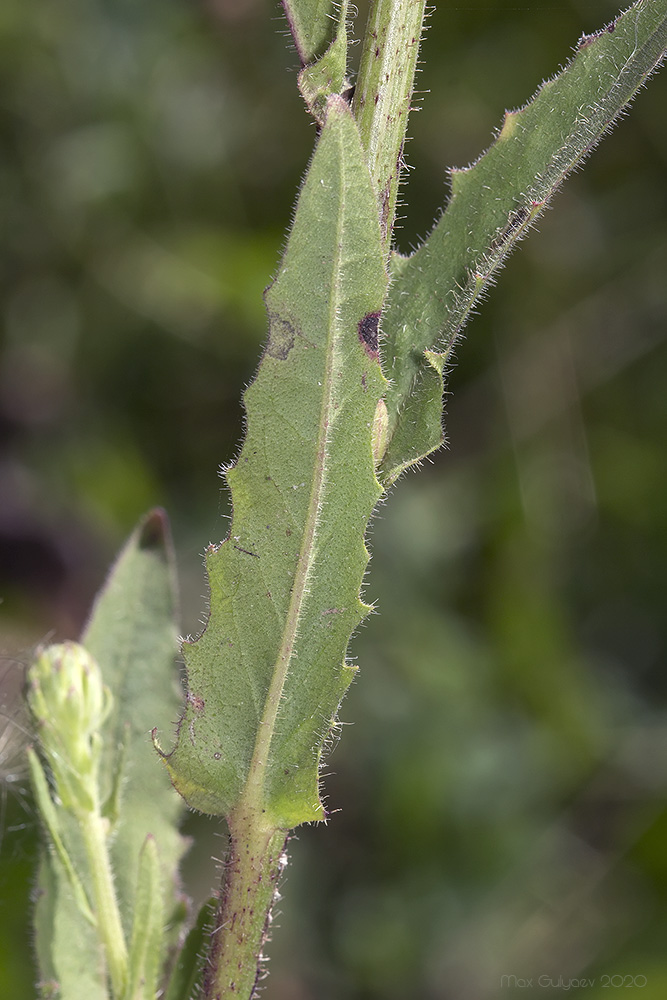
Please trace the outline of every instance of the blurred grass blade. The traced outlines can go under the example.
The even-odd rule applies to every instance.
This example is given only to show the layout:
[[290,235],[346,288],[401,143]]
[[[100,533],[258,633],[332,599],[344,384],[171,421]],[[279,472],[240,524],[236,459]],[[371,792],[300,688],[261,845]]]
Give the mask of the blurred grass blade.
[[[542,212],[569,172],[583,161],[664,58],[667,47],[667,0],[640,0],[608,26],[580,40],[573,58],[561,73],[544,83],[530,103],[520,110],[507,113],[495,143],[472,167],[451,170],[451,197],[444,212],[428,239],[410,258],[393,257],[393,278],[383,322],[383,360],[391,383],[387,398],[390,443],[380,473],[385,482],[392,481],[403,469],[437,446],[441,438],[440,417],[435,420],[434,398],[438,390],[431,362],[423,352],[439,342],[439,349],[447,356],[476,304],[488,290],[505,258]],[[424,399],[428,414],[418,419],[410,399],[415,393]],[[418,420],[421,446],[415,447],[406,424]]]
[[111,848],[117,894],[127,938],[131,930],[140,855],[148,833],[156,839],[161,861],[165,908],[172,910],[177,890],[177,866],[185,846],[177,828],[184,809],[151,747],[150,732],[155,725],[169,726],[178,715],[179,698],[174,662],[177,648],[173,560],[165,513],[156,509],[142,520],[123,549],[95,603],[81,641],[100,664],[104,679],[114,694],[114,709],[106,727],[102,772],[108,780],[107,796],[111,805],[120,780],[121,806],[113,805],[112,812],[119,812]]
[[282,0],[289,27],[301,62],[304,66],[323,53],[332,38],[332,24],[336,21],[335,12],[337,7],[332,0]]
[[374,471],[371,437],[375,413],[386,386],[378,361],[377,329],[386,283],[375,196],[354,121],[346,101],[333,97],[298,204],[295,219],[278,277],[265,295],[271,332],[257,377],[246,393],[247,434],[239,460],[226,474],[235,511],[228,540],[207,552],[211,615],[202,636],[183,645],[189,688],[176,746],[166,760],[173,780],[190,805],[205,812],[229,816],[241,799],[260,811],[265,827],[283,829],[325,816],[318,789],[319,757],[355,668],[344,660],[350,636],[368,610],[358,597],[368,559],[364,536],[369,516],[381,493]]

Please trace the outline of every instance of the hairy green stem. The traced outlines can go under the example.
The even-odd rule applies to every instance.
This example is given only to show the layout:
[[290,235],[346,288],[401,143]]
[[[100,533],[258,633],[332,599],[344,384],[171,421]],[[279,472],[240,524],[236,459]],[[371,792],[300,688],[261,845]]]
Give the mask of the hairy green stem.
[[267,939],[271,910],[276,897],[277,883],[285,863],[284,849],[287,832],[263,827],[257,813],[241,804],[229,820],[230,846],[223,875],[221,896],[215,917],[204,980],[204,1000],[249,1000],[254,994],[256,984],[261,972],[262,948]]
[[379,198],[381,230],[385,247],[389,244],[393,227],[404,145],[424,16],[425,0],[372,0],[364,42],[353,108]]
[[99,936],[104,946],[114,998],[123,998],[127,986],[128,964],[128,954],[114,887],[110,859],[107,847],[107,822],[96,809],[94,812],[81,812],[79,816],[80,827],[87,858],[94,899],[94,904]]

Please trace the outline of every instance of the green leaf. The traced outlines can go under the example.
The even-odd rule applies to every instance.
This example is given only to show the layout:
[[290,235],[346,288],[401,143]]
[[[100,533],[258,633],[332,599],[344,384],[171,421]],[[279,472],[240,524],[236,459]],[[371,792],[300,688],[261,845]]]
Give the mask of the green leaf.
[[129,954],[129,979],[127,993],[127,1000],[155,1000],[157,990],[164,915],[158,855],[155,839],[150,834],[146,840],[140,856],[131,944]]
[[335,6],[333,0],[282,0],[283,5],[293,39],[302,65],[306,65],[323,52],[331,39],[332,31],[332,20],[335,20]]
[[206,937],[210,934],[213,917],[216,907],[216,900],[211,897],[201,908],[194,925],[189,932],[184,944],[179,952],[175,967],[171,976],[164,1000],[191,1000],[199,980],[204,958]]
[[226,474],[235,513],[226,542],[209,548],[206,559],[210,590],[210,617],[202,636],[183,645],[189,688],[176,746],[166,759],[173,782],[191,806],[206,812],[229,816],[241,799],[261,811],[266,828],[286,828],[324,816],[318,785],[319,759],[341,700],[356,670],[344,659],[350,636],[369,609],[358,597],[368,558],[363,535],[381,489],[374,474],[372,436],[375,413],[386,386],[378,361],[377,326],[386,285],[376,200],[355,124],[345,101],[331,97],[325,122],[297,207],[294,224],[276,281],[266,293],[270,335],[257,377],[246,393],[247,435],[238,461]]
[[[106,966],[102,947],[96,929],[84,915],[72,889],[72,884],[58,859],[42,850],[39,864],[34,918],[35,945],[39,976],[38,988],[42,996],[60,1000],[109,1000]],[[62,816],[60,820],[63,839],[67,842],[71,858],[77,869],[83,860],[83,849],[76,850],[78,837],[70,816]]]
[[38,755],[29,748],[28,759],[36,804],[48,841],[47,847],[40,852],[35,908],[34,912],[35,944],[41,995],[59,1000],[109,1000],[107,985],[107,966],[96,920],[89,902],[93,897],[89,866],[79,822],[59,801],[54,801]]
[[[178,863],[186,845],[177,828],[183,812],[181,799],[175,794],[151,747],[150,732],[154,726],[168,727],[177,716],[180,701],[174,663],[177,641],[174,613],[175,604],[173,558],[165,514],[158,509],[144,517],[122,551],[98,597],[81,641],[100,665],[105,682],[114,694],[114,708],[106,727],[102,771],[108,782],[106,794],[111,812],[118,814],[111,850],[117,894],[127,938],[132,924],[140,854],[148,833],[154,837],[160,854],[165,905],[171,910],[176,896]],[[120,808],[114,800],[120,787]]]
[[95,926],[96,922],[80,877],[63,841],[57,807],[52,800],[45,775],[38,756],[30,747],[27,752],[32,786],[41,819],[48,833],[53,851],[60,865],[68,883],[74,900],[79,910],[89,924]]
[[[156,759],[149,738],[153,724],[167,725],[176,715],[179,701],[174,670],[176,646],[172,558],[166,534],[166,518],[157,510],[143,519],[124,549],[97,599],[82,641],[103,670],[104,681],[113,692],[113,708],[103,728],[101,772],[108,812],[116,822],[112,846],[116,889],[127,936],[132,925],[141,850],[149,832],[159,845],[162,867],[162,892],[168,901],[175,900],[177,864],[185,846],[176,826],[182,814],[182,803]],[[61,804],[53,803],[37,758],[31,759],[31,769],[43,821],[51,838],[53,853],[43,852],[39,880],[40,890],[35,915],[37,951],[42,980],[59,982],[61,1000],[107,1000],[106,970],[95,926],[91,926],[88,900],[93,899],[89,863],[79,822]]]
[[407,468],[418,463],[429,454],[438,449],[444,442],[442,419],[444,384],[444,373],[448,354],[425,350],[422,355],[418,375],[400,413],[400,419],[395,424],[390,438],[387,430],[388,441],[381,464],[381,474],[386,486],[390,486]]
[[127,751],[129,739],[129,727],[125,727],[122,737],[122,741],[118,744],[115,760],[116,771],[112,776],[111,790],[103,804],[102,813],[109,823],[110,831],[112,836],[121,814],[122,803],[124,787],[123,782],[126,771]]
[[[451,196],[445,211],[425,244],[409,258],[394,257],[391,268],[393,279],[383,320],[383,358],[391,383],[387,398],[390,443],[380,477],[390,483],[402,470],[438,445],[440,417],[435,414],[434,400],[439,389],[424,351],[440,341],[442,353],[448,355],[472,311],[491,285],[508,254],[538,218],[569,172],[581,163],[664,58],[667,47],[667,0],[640,0],[603,30],[581,39],[574,56],[562,72],[542,85],[526,108],[506,113],[502,128],[490,149],[469,168],[451,171]],[[415,421],[422,426],[421,446],[414,448],[409,425]],[[425,411],[416,418],[413,394],[423,397]]]
[[336,36],[324,54],[313,63],[306,66],[300,71],[298,78],[299,89],[311,113],[321,124],[324,120],[328,97],[344,92],[346,85],[347,53],[348,46],[346,25],[347,11],[347,0],[344,0],[340,10]]

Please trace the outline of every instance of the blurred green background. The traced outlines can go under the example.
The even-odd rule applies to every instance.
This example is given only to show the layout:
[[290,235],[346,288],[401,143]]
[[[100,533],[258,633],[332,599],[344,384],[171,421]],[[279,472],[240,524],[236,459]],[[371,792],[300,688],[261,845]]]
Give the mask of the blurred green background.
[[[366,593],[380,608],[353,641],[362,672],[342,708],[343,738],[327,764],[328,826],[297,831],[271,954],[266,1000],[455,1000],[562,995],[571,979],[595,980],[569,994],[667,997],[667,684],[665,678],[667,566],[667,71],[640,95],[632,112],[556,199],[554,210],[516,254],[458,352],[446,415],[450,447],[396,488],[372,524],[373,560]],[[183,634],[196,631],[205,607],[201,552],[226,533],[227,500],[216,471],[236,453],[243,422],[239,395],[252,376],[266,331],[261,292],[275,271],[297,188],[316,136],[296,92],[296,65],[278,5],[260,0],[3,0],[0,10],[0,275],[4,336],[0,349],[0,582],[4,702],[0,757],[3,785],[0,857],[0,996],[20,1000],[33,996],[28,907],[38,832],[19,758],[23,734],[14,696],[22,665],[40,639],[76,636],[113,554],[145,509],[162,503],[171,515],[181,577]],[[580,34],[603,25],[618,9],[608,0],[517,5],[515,0],[443,3],[430,19],[419,82],[421,111],[412,118],[400,248],[407,251],[427,231],[446,196],[445,166],[467,164],[486,146],[505,109],[520,105],[564,62]],[[204,838],[187,863],[192,891],[201,892],[222,845],[213,823],[188,821]]]

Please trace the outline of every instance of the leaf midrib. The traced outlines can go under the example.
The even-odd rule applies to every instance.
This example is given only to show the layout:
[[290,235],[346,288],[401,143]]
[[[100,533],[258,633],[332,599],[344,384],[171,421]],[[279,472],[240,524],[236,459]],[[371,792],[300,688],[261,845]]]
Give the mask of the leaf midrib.
[[340,183],[341,188],[335,245],[337,249],[333,259],[329,311],[326,366],[323,382],[322,405],[317,435],[316,463],[304,530],[280,649],[274,667],[262,714],[243,796],[246,806],[261,811],[266,773],[269,765],[269,754],[281,700],[290,665],[308,591],[308,582],[315,556],[320,512],[327,481],[327,457],[331,429],[333,425],[334,376],[334,361],[339,333],[338,309],[340,302],[338,293],[341,264],[341,230],[346,209],[345,180],[341,170]]

